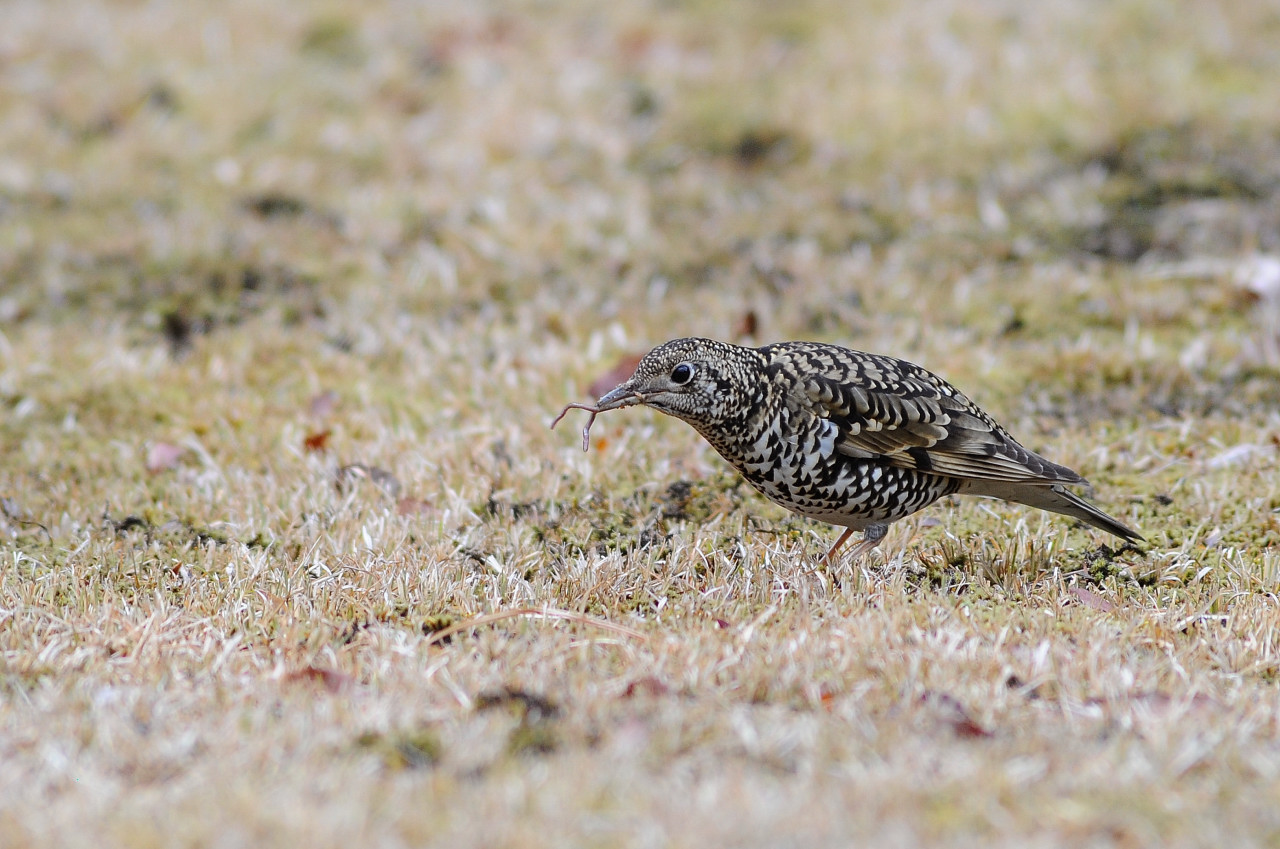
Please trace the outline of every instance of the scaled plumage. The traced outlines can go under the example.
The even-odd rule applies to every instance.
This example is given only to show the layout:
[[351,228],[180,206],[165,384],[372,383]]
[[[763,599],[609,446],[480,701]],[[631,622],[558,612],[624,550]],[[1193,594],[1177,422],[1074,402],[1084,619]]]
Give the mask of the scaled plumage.
[[701,338],[682,338],[657,346],[641,360],[633,376],[587,409],[595,413],[642,404],[688,422],[761,493],[794,512],[847,528],[826,556],[830,559],[854,530],[864,531],[863,552],[883,539],[888,525],[951,493],[990,496],[1071,516],[1128,541],[1141,540],[1139,534],[1067,490],[1066,485],[1086,485],[1082,476],[1023,447],[992,418],[946,381],[921,367],[899,359],[813,342],[776,343],[754,349]]

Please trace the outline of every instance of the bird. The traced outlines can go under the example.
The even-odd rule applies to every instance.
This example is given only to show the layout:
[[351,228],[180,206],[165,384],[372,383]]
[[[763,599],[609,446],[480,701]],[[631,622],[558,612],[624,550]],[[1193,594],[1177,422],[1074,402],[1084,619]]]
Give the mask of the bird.
[[1138,533],[1066,488],[1089,485],[1081,475],[1022,446],[993,418],[943,378],[909,361],[820,342],[780,342],[752,348],[704,338],[671,339],[642,356],[632,376],[591,404],[568,404],[551,427],[571,409],[586,409],[593,415],[583,431],[584,451],[597,414],[640,404],[689,423],[758,492],[796,514],[846,528],[822,559],[829,564],[854,531],[864,533],[852,556],[862,557],[885,538],[889,525],[951,494],[987,496],[1070,516],[1130,543],[1144,540]]

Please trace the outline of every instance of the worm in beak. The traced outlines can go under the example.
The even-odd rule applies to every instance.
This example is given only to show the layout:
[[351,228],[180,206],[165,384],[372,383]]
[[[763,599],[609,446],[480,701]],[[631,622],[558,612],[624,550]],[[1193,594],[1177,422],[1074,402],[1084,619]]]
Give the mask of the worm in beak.
[[591,414],[582,431],[582,444],[584,452],[588,451],[590,430],[598,414],[612,410],[644,403],[645,397],[633,391],[625,383],[598,399],[595,405],[588,405],[576,403],[567,404],[551,424],[552,430],[571,409],[579,409],[587,411]]

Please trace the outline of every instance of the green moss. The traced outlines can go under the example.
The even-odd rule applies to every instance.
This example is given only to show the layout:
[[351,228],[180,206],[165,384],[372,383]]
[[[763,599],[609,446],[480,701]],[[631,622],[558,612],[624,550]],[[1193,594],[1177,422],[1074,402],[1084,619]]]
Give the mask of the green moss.
[[316,20],[304,33],[300,47],[305,54],[343,65],[357,65],[365,59],[365,51],[355,22],[346,18],[336,17],[327,17]]
[[418,728],[386,734],[370,732],[363,733],[355,741],[356,748],[373,751],[387,768],[395,770],[428,768],[437,765],[443,754],[444,748],[437,734],[429,728]]
[[447,614],[437,614],[426,617],[421,624],[421,630],[424,635],[431,635],[447,629],[453,626],[457,621],[454,616]]
[[523,721],[510,732],[507,741],[507,752],[514,756],[537,756],[551,754],[561,746],[560,735],[554,723],[544,720],[536,722]]

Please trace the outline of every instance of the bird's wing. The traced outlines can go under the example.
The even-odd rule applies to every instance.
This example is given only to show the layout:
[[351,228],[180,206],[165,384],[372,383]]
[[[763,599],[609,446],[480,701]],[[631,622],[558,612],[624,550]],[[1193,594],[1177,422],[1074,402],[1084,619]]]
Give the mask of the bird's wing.
[[851,457],[878,458],[896,466],[957,478],[1030,483],[1084,483],[1083,478],[1068,468],[1053,463],[1020,445],[998,424],[949,383],[916,365],[892,358],[841,351],[851,355],[817,370],[812,359],[798,373],[803,375],[791,393],[796,405],[834,423],[840,432],[834,450]]

